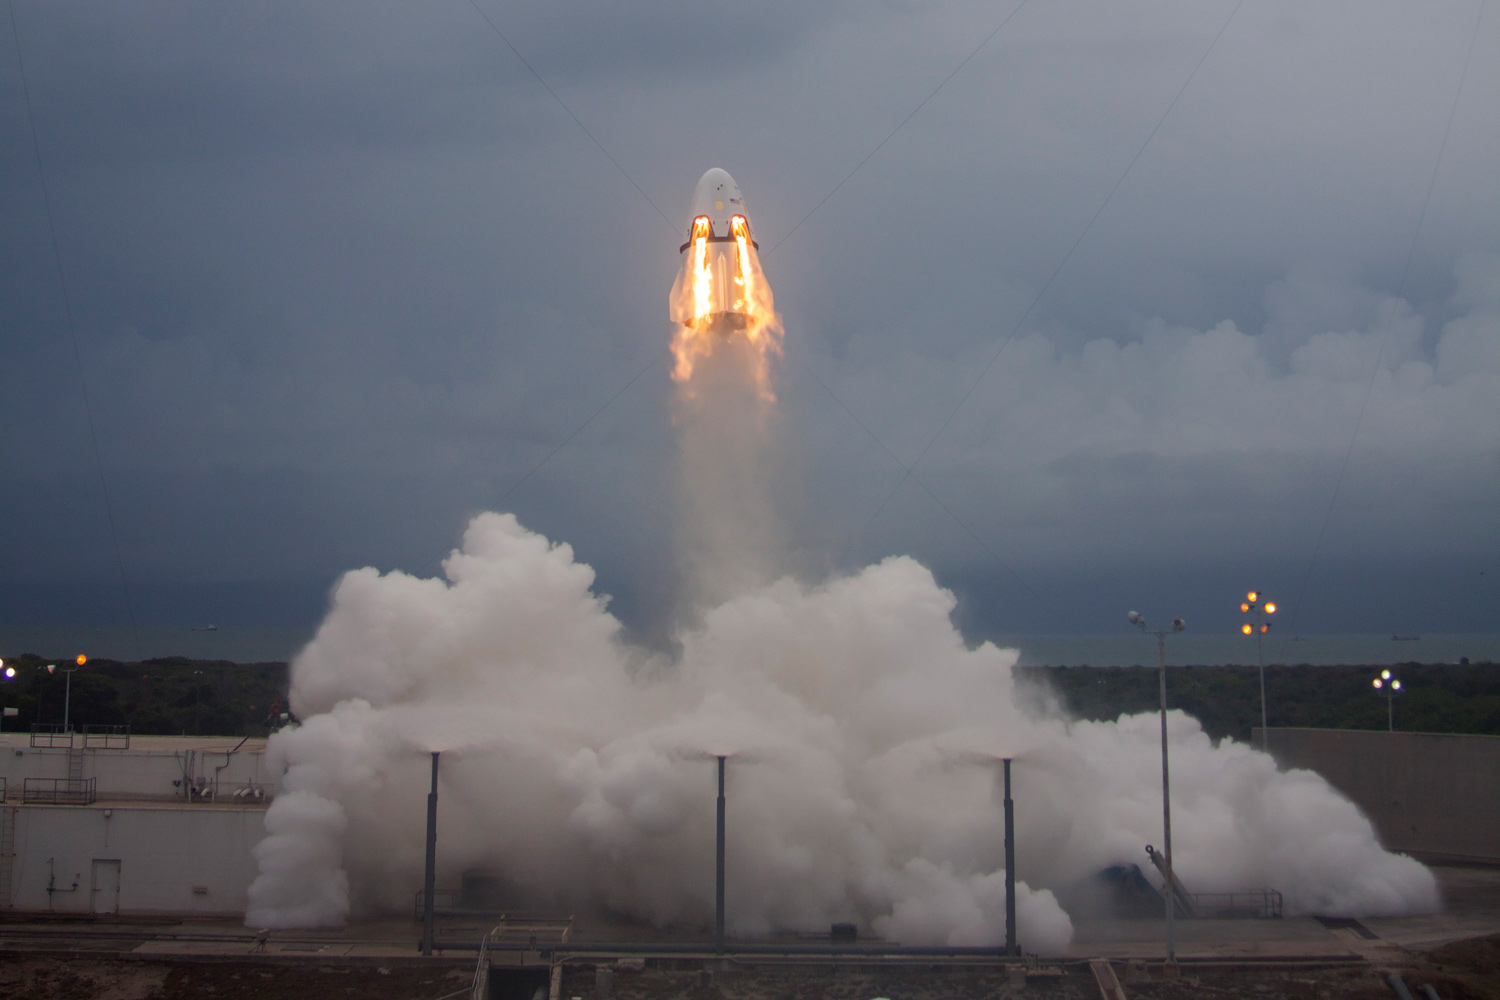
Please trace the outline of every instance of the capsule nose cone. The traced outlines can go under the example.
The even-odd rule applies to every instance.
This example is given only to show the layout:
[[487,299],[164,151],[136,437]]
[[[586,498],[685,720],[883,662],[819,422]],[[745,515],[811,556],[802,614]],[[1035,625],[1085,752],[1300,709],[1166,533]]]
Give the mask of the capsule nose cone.
[[743,197],[738,186],[731,175],[725,169],[714,167],[705,172],[698,182],[693,195],[692,209],[686,228],[691,229],[691,219],[707,215],[713,224],[715,234],[722,236],[729,234],[729,219],[734,215],[743,215],[750,221]]

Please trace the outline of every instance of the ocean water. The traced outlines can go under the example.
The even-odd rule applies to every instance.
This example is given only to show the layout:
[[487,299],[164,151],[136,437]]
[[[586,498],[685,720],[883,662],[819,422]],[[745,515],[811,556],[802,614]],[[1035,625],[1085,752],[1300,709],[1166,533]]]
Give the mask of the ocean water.
[[[123,628],[0,625],[0,658],[29,652],[51,658],[71,658],[81,652],[93,657],[126,660],[173,656],[241,662],[287,661],[312,637],[313,628],[225,627],[211,632],[179,627],[145,626],[135,630]],[[1353,665],[1388,665],[1407,662],[1456,663],[1465,657],[1472,663],[1500,663],[1500,634],[1436,634],[1393,640],[1391,635],[1335,634],[1298,637],[1270,635],[1263,640],[1266,664]],[[1116,635],[1011,635],[995,638],[996,644],[1019,649],[1022,666],[1154,666],[1157,661],[1156,639],[1139,633],[1127,632]],[[1166,651],[1168,665],[1256,665],[1255,640],[1239,634],[1200,634],[1186,632],[1168,637]]]

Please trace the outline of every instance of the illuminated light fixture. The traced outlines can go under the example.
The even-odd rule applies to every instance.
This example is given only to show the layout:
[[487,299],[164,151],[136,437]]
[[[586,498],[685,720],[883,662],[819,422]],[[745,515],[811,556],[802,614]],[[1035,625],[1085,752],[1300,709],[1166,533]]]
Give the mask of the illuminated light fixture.
[[1401,682],[1398,680],[1391,680],[1391,686],[1392,690],[1401,690]]
[[1252,634],[1253,629],[1252,625],[1247,623],[1242,626],[1242,633],[1246,635]]
[[1373,680],[1373,687],[1380,690],[1383,686],[1383,681],[1380,677]]
[[1388,681],[1391,677],[1391,673],[1390,670],[1387,669],[1383,670],[1382,669],[1381,678]]
[[3,677],[8,680],[13,679],[16,675],[16,671],[14,667],[8,667],[10,666],[4,668]]
[[56,669],[56,664],[48,664],[46,667],[47,672],[50,674],[54,673]]
[[1265,612],[1269,614],[1275,613],[1276,609],[1276,605],[1268,601],[1264,606]]
[[1264,633],[1268,632],[1270,626],[1267,622],[1260,625],[1260,632]]
[[75,661],[77,665],[81,666],[86,664],[88,658],[83,654],[78,654]]
[[1252,591],[1247,594],[1247,600],[1251,603],[1255,603],[1259,597],[1258,592]]
[[1248,612],[1250,609],[1250,605],[1247,603],[1241,603],[1241,612]]

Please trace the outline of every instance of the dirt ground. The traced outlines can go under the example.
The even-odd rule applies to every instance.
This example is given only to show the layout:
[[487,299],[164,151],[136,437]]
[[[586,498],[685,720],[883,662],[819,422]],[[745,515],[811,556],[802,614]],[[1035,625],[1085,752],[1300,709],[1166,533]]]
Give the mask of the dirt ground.
[[[12,952],[0,954],[0,1000],[303,1000],[309,998],[376,1000],[456,1000],[465,993],[473,971],[468,967],[399,965],[391,967],[135,961],[108,957]],[[1004,969],[900,968],[740,968],[706,974],[700,970],[650,967],[643,970],[612,970],[602,977],[593,967],[568,968],[563,980],[563,1000],[765,1000],[1098,1000],[1100,992],[1087,966],[1071,966],[1059,978],[1033,979],[1024,986],[1011,985]],[[1378,967],[1217,969],[1186,967],[1182,979],[1165,980],[1154,970],[1116,965],[1128,1000],[1396,1000]],[[1396,968],[1419,1000],[1421,984],[1431,984],[1443,1000],[1500,1000],[1500,935],[1455,943],[1426,954],[1409,953]]]

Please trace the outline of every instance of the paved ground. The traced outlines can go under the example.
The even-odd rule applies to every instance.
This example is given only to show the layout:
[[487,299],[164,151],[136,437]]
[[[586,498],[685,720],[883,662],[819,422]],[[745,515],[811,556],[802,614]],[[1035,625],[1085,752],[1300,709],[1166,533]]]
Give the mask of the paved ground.
[[[1430,981],[1442,1000],[1500,1000],[1500,869],[1436,868],[1449,908],[1444,915],[1327,925],[1309,917],[1267,921],[1179,921],[1177,927],[1178,955],[1188,971],[1185,980],[1163,979],[1158,970],[1163,951],[1163,927],[1155,920],[1081,923],[1068,959],[1053,976],[1035,976],[1018,986],[1003,969],[930,966],[879,969],[737,962],[705,979],[701,961],[654,962],[644,970],[625,966],[606,975],[608,995],[625,1000],[787,1000],[800,996],[836,1000],[978,998],[1095,1000],[1100,990],[1080,958],[1108,957],[1116,962],[1129,1000],[1166,1000],[1294,997],[1300,1000],[1395,1000],[1381,976],[1388,969],[1404,970],[1413,986]],[[368,997],[377,1000],[432,1000],[463,991],[473,974],[475,955],[461,950],[425,960],[417,953],[418,926],[408,918],[362,922],[338,931],[255,933],[228,919],[173,922],[35,919],[0,922],[0,999],[167,1000],[189,997],[237,998]],[[596,1000],[607,995],[591,961],[568,968],[560,996]],[[483,922],[446,920],[439,925],[439,940],[474,941],[487,929]],[[576,938],[624,940],[624,929],[610,922],[579,921]],[[639,940],[675,936],[636,927],[629,936]]]

